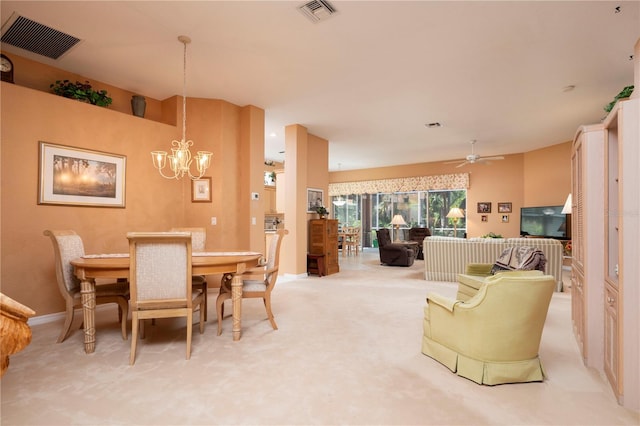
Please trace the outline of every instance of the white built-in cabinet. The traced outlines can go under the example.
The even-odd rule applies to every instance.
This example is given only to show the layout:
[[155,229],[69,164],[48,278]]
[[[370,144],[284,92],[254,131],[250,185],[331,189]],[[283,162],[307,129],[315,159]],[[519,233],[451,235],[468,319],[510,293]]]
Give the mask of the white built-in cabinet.
[[605,121],[605,212],[604,307],[605,311],[604,326],[605,339],[604,354],[604,370],[619,401],[624,405],[635,410],[640,410],[640,259],[640,97],[618,102]]
[[571,280],[572,319],[575,336],[585,365],[596,368],[601,367],[603,363],[603,347],[604,335],[603,318],[604,314],[603,301],[604,264],[603,260],[604,222],[604,163],[605,133],[603,124],[579,127],[574,140],[572,150],[572,254]]
[[606,377],[619,403],[632,410],[640,411],[640,176],[640,96],[618,102],[602,124],[582,127],[577,132],[572,151],[573,233],[572,294],[572,317],[575,335],[586,365],[597,369]]

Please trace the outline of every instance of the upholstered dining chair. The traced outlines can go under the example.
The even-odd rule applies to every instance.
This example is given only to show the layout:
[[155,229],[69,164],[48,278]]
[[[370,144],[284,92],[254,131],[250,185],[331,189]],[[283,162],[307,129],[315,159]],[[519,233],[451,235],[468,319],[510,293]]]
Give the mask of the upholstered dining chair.
[[[84,256],[84,246],[81,238],[74,230],[45,230],[43,234],[51,239],[54,251],[56,278],[59,291],[65,301],[66,308],[65,322],[56,343],[61,343],[68,337],[73,322],[75,309],[82,309],[80,280],[75,277],[73,267],[70,263],[71,260]],[[118,318],[121,325],[122,339],[127,340],[127,328],[129,289],[129,283],[125,280],[112,283],[99,283],[96,287],[96,304],[116,303],[118,307]]]
[[192,282],[192,263],[191,234],[187,232],[156,232],[131,232],[126,235],[129,241],[132,321],[132,337],[130,359],[130,364],[134,365],[139,327],[141,336],[144,337],[144,319],[187,317],[187,338],[186,359],[190,359],[191,351],[193,313],[196,307],[200,307],[200,320],[199,325],[200,333],[204,333],[203,302],[203,294],[200,290],[193,291]]
[[[279,265],[280,248],[284,236],[288,234],[288,230],[281,229],[276,231],[271,240],[267,255],[267,261],[265,265],[260,266],[246,270],[243,275],[243,298],[262,298],[264,303],[268,318],[274,330],[278,329],[271,307],[271,294],[276,283],[278,275]],[[229,273],[222,276],[220,291],[216,301],[216,306],[218,325],[218,335],[222,334],[222,321],[224,314],[224,301],[231,298],[231,283],[232,277]]]
[[[192,237],[192,252],[204,252],[206,243],[206,228],[202,227],[180,227],[178,228],[172,228],[170,232],[190,232]],[[200,275],[192,276],[192,284],[195,289],[202,292],[204,301],[203,305],[204,313],[204,320],[207,321],[208,317],[208,291],[207,293],[208,285],[205,276]]]
[[358,226],[350,226],[344,228],[345,235],[343,242],[343,255],[353,253],[357,256],[359,253],[359,249],[361,242],[361,228]]
[[424,314],[422,348],[423,353],[441,363],[454,372],[479,384],[491,385],[537,381],[542,381],[545,375],[538,352],[550,301],[555,288],[555,279],[552,275],[524,274],[520,271],[500,273],[486,278],[478,293],[466,302],[447,298],[436,293],[428,293]]

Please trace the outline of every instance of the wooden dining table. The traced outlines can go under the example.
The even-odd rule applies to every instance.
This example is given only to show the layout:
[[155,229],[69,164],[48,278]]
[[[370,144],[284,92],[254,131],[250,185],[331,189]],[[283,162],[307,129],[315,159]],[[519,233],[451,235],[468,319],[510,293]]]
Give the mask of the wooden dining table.
[[[95,352],[96,337],[95,332],[95,280],[104,278],[113,279],[123,278],[128,279],[130,266],[129,253],[124,254],[107,254],[87,255],[70,261],[74,268],[74,274],[81,282],[81,294],[83,310],[84,328],[84,345],[86,354]],[[232,332],[234,342],[241,339],[242,283],[241,274],[248,268],[256,267],[263,254],[255,252],[193,252],[192,257],[192,275],[232,274],[232,302],[233,309],[232,318],[233,327]]]

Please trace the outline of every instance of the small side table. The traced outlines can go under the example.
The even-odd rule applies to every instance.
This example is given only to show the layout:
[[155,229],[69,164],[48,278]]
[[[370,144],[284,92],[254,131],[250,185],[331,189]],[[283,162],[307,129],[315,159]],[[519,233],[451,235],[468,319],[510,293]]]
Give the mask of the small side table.
[[325,264],[325,254],[311,254],[307,253],[307,270],[308,274],[315,274],[321,277],[326,275]]

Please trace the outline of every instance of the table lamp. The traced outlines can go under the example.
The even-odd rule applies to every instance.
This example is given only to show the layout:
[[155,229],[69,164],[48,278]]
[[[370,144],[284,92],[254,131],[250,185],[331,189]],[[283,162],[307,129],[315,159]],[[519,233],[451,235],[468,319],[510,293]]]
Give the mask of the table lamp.
[[447,218],[451,218],[453,220],[454,226],[454,237],[457,237],[457,223],[459,218],[463,218],[464,216],[462,209],[458,208],[451,208],[449,212],[446,216]]
[[392,219],[391,223],[394,227],[394,232],[395,236],[394,243],[398,243],[401,242],[399,238],[399,227],[402,225],[407,225],[405,221],[401,215],[397,214]]

